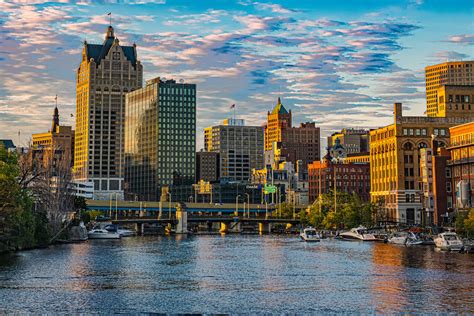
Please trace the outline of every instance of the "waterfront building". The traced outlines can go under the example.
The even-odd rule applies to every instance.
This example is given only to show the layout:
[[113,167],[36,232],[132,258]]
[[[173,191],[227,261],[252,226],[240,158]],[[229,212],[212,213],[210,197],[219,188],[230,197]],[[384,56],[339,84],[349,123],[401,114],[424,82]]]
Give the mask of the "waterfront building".
[[[453,62],[447,62],[435,65],[425,67],[426,95],[427,109],[426,114],[430,117],[448,117],[452,115],[457,116],[464,114],[458,112],[463,112],[467,113],[468,110],[462,110],[461,107],[473,107],[472,102],[473,95],[465,92],[464,90],[458,91],[456,90],[463,89],[458,86],[474,86],[474,61],[457,61]],[[449,100],[449,95],[456,96],[468,96],[469,100],[459,98],[459,100],[454,99],[446,105],[446,94]],[[449,108],[449,103],[454,103],[454,107]],[[457,104],[458,109],[455,108]]]
[[453,184],[453,201],[455,201],[455,207],[459,210],[467,210],[470,208],[474,207],[474,120],[472,122],[456,126],[450,127],[450,143],[449,150],[451,158],[447,165],[450,165]]
[[347,155],[354,154],[367,153],[368,155],[369,149],[369,130],[361,129],[344,128],[339,132],[334,133],[328,137],[327,143],[329,148],[335,145],[337,138],[341,145],[345,148]]
[[92,181],[94,185],[94,199],[108,199],[112,196],[123,198],[124,125],[125,109],[125,94],[142,87],[143,68],[137,57],[136,46],[123,46],[115,36],[113,27],[108,26],[103,44],[89,44],[85,40],[82,51],[82,59],[76,75],[76,132],[74,164],[74,180],[86,182]]
[[195,173],[196,90],[196,84],[178,83],[173,80],[162,81],[159,77],[148,81],[145,87],[126,94],[125,121],[125,192],[127,199],[135,199],[152,201],[160,200],[163,187],[178,186],[185,186],[190,188],[195,179]]
[[449,128],[456,125],[470,121],[470,117],[450,117],[446,118],[436,117],[406,117],[402,115],[402,103],[394,103],[394,123],[390,125],[376,129],[370,131],[370,167],[371,189],[371,200],[381,205],[380,216],[391,222],[410,224],[421,224],[422,216],[422,191],[420,187],[420,148],[430,148],[431,135],[437,136],[439,148],[449,146]]
[[201,150],[201,151],[196,153],[196,183],[202,180],[210,182],[215,182],[219,180],[219,171],[220,167],[219,165],[220,161],[218,152],[212,152],[206,151]]
[[251,182],[252,169],[259,169],[263,168],[264,131],[262,127],[258,126],[245,126],[242,121],[227,120],[224,124],[209,127],[205,129],[205,147],[206,151],[219,153],[219,178],[224,181]]
[[[292,127],[292,113],[286,109],[282,103],[279,97],[277,103],[271,112],[267,112],[267,122],[265,126],[265,146],[266,156],[273,160],[266,160],[264,164],[276,166],[283,161],[291,162],[295,165],[298,160],[302,160],[305,170],[308,164],[315,160],[320,160],[320,128],[315,126],[315,123],[309,122],[305,123],[301,123],[299,127]],[[266,152],[272,152],[269,156]]]
[[49,153],[49,156],[53,156],[55,160],[64,159],[67,163],[67,164],[72,166],[74,159],[74,139],[75,141],[74,132],[71,126],[60,125],[59,116],[59,111],[57,107],[55,107],[52,122],[51,129],[45,133],[37,133],[32,135],[32,140],[33,150],[35,150],[37,156],[41,152],[42,155]]
[[421,221],[422,225],[429,226],[436,225],[440,226],[448,223],[448,211],[452,211],[453,202],[452,201],[452,182],[450,169],[447,166],[447,162],[450,156],[446,148],[437,148],[436,139],[433,139],[430,148],[420,148],[420,173],[422,197],[422,206],[424,210]]
[[319,198],[320,194],[327,194],[334,191],[352,194],[356,194],[364,201],[370,201],[370,168],[368,163],[353,163],[339,162],[327,156],[323,161],[315,161],[308,166],[309,188],[309,203],[312,203]]

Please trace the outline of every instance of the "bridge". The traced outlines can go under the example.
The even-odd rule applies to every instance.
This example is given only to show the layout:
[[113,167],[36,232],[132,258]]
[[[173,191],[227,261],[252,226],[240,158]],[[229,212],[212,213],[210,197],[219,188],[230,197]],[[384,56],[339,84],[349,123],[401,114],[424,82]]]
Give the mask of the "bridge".
[[[259,232],[270,232],[272,228],[272,224],[297,224],[301,221],[297,219],[287,219],[279,218],[272,215],[278,215],[278,205],[246,204],[242,203],[232,204],[186,203],[186,210],[180,210],[179,204],[175,202],[155,202],[87,200],[87,206],[89,210],[99,210],[109,215],[111,219],[112,223],[120,225],[135,225],[136,230],[140,232],[144,231],[146,225],[170,225],[176,227],[176,232],[187,231],[188,223],[205,223],[209,225],[216,223],[220,225],[219,230],[226,233],[230,228],[236,232],[240,231],[242,225],[258,225]],[[295,213],[300,211],[301,207],[295,207]]]

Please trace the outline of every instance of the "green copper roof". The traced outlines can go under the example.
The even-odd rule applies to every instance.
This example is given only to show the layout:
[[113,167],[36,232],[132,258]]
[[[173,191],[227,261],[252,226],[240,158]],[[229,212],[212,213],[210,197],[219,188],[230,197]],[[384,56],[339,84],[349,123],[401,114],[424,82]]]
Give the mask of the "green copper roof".
[[288,112],[281,102],[280,96],[279,98],[278,96],[278,101],[276,105],[272,111],[271,114],[289,114]]

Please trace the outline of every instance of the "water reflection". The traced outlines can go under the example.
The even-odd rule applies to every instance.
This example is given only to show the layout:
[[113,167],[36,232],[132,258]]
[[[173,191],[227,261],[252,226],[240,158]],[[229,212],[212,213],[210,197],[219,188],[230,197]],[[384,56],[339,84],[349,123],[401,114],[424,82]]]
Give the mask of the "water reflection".
[[424,313],[455,312],[473,313],[473,255],[437,252],[430,247],[407,247],[378,243],[366,243],[326,240],[316,244],[303,243],[292,237],[278,236],[260,236],[218,235],[189,237],[183,236],[141,237],[118,240],[90,241],[85,243],[52,247],[48,249],[28,251],[0,257],[0,313],[8,312],[135,313],[139,312],[204,313],[260,313],[264,312],[285,313],[329,313],[350,312],[375,313],[420,312]]

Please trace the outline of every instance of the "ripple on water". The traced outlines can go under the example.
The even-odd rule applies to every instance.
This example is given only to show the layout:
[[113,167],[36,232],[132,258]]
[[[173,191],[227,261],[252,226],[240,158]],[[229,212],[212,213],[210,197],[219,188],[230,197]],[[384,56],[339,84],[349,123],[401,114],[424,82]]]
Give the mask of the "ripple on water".
[[0,257],[0,313],[40,312],[111,313],[164,312],[185,313],[337,313],[341,312],[388,313],[406,312],[413,313],[474,312],[472,255],[453,254],[436,252],[430,247],[398,247],[386,244],[350,242],[327,240],[314,244],[299,242],[296,237],[280,236],[264,236],[214,235],[188,237],[143,237],[129,238],[118,241],[92,241],[81,244],[65,245]]

